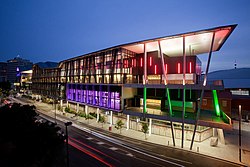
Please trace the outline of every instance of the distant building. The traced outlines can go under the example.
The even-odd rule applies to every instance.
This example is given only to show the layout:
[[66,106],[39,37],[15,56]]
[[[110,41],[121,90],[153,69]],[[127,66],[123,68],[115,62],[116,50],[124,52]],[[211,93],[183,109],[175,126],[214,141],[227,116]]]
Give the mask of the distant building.
[[5,62],[0,62],[0,82],[3,82],[7,81],[7,63]]
[[226,94],[231,94],[231,104],[227,99],[227,102],[223,101],[221,101],[220,106],[230,105],[230,111],[226,111],[230,116],[232,113],[232,117],[237,117],[238,110],[240,104],[242,109],[242,114],[244,118],[248,117],[249,114],[250,116],[250,68],[234,68],[236,69],[222,70],[216,71],[209,73],[208,78],[208,80],[212,82],[216,80],[220,80],[223,82],[225,90],[219,93],[223,94],[228,93]]
[[59,93],[58,89],[58,85],[60,82],[60,69],[56,66],[58,66],[58,63],[54,62],[40,62],[33,65],[32,82],[32,93],[36,94],[40,97],[37,98],[41,99],[41,95],[43,96],[54,97],[59,96],[58,93]]
[[13,85],[16,81],[16,83],[20,83],[20,72],[25,70],[32,69],[32,65],[33,63],[29,61],[31,60],[22,59],[22,58],[18,56],[19,57],[16,57],[7,61],[7,80]]
[[29,70],[21,71],[20,86],[20,91],[24,93],[25,94],[31,94],[32,80],[32,69]]

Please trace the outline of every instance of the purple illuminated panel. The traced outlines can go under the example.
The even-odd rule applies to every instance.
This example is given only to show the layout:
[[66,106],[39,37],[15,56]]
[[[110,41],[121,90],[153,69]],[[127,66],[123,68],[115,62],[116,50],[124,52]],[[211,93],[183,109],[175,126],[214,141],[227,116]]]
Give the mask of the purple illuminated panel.
[[120,110],[120,100],[115,100],[115,109]]
[[[92,90],[88,90],[88,86],[84,87],[81,87],[74,84],[69,84],[67,85],[66,94],[67,100],[70,100],[78,102],[90,104],[95,106],[99,106],[112,109],[119,110],[121,109],[120,104],[121,103],[120,98],[120,93],[118,92],[99,91]],[[82,91],[82,88],[85,88],[85,90],[83,89]]]

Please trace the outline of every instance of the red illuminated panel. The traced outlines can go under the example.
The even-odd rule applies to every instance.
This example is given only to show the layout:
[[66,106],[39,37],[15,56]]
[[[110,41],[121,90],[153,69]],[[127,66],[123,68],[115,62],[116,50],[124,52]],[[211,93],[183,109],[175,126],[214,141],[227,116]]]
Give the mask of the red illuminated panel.
[[179,75],[181,70],[180,69],[180,63],[178,63],[177,66],[177,72]]
[[140,61],[140,65],[142,68],[143,64],[143,59],[141,57]]
[[168,67],[166,63],[165,65],[165,71],[167,75],[168,73]]
[[150,66],[152,66],[152,57],[150,57],[150,61],[149,62]]
[[192,62],[189,62],[189,73],[192,73]]
[[134,59],[134,64],[133,62],[135,68],[136,66],[136,59]]
[[155,65],[154,69],[154,73],[157,74],[157,65]]
[[132,60],[132,67],[134,67],[134,63],[133,65],[134,62],[132,58],[131,62]]

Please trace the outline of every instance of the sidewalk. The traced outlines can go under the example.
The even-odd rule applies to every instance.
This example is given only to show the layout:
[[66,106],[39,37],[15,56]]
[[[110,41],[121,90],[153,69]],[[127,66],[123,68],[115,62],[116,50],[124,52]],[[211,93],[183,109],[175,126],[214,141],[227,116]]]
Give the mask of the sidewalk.
[[[214,157],[226,160],[233,162],[239,163],[238,135],[238,123],[234,123],[234,127],[233,131],[225,131],[225,137],[226,145],[222,144],[219,142],[217,147],[210,147],[210,138],[202,142],[194,142],[193,148],[192,152],[197,152],[204,155],[208,155]],[[250,152],[248,152],[250,149],[250,123],[242,123],[242,148],[246,151],[242,151],[242,160],[243,164],[250,166]],[[67,112],[65,116],[72,119],[72,117],[77,120],[77,121],[91,126],[96,127],[109,131],[109,124],[105,123],[104,124],[96,122],[96,119],[85,120],[85,118],[79,117],[73,117],[74,115]],[[147,133],[147,142],[173,147],[172,138],[164,136],[157,135],[151,134],[150,137]],[[126,130],[126,128],[122,128],[121,135],[132,138],[145,141],[145,134],[140,131],[131,130],[131,129]],[[177,148],[182,149],[190,151],[189,149],[191,141],[184,140],[184,148],[180,148],[181,144],[181,139],[175,139],[176,146],[174,147]],[[52,108],[52,106],[41,102],[36,102],[35,104],[39,109],[40,107],[49,111],[56,112]],[[111,132],[118,134],[121,132],[117,128],[116,130],[113,123]],[[57,110],[57,115],[63,115],[63,113]]]

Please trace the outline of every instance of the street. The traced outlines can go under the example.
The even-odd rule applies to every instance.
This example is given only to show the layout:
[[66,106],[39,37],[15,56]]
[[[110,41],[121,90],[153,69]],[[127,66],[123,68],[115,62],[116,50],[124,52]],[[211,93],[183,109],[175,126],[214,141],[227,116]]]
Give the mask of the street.
[[[69,145],[73,147],[78,150],[71,153],[71,148],[69,152],[70,156],[70,164],[72,161],[72,166],[228,166],[241,166],[241,165],[227,161],[192,152],[181,149],[177,149],[173,147],[169,147],[155,144],[140,140],[130,138],[113,133],[81,123],[74,120],[61,115],[57,115],[57,123],[63,130],[65,129],[64,122],[69,121],[73,122],[73,125],[68,127],[69,139]],[[38,110],[41,117],[50,121],[54,123],[54,113],[48,112],[43,109],[39,108]],[[88,156],[87,161],[84,157],[82,161],[78,158],[83,156],[81,155]],[[21,102],[18,99],[17,102]]]

